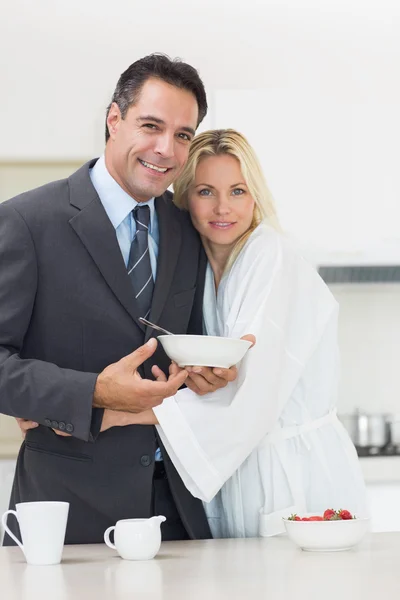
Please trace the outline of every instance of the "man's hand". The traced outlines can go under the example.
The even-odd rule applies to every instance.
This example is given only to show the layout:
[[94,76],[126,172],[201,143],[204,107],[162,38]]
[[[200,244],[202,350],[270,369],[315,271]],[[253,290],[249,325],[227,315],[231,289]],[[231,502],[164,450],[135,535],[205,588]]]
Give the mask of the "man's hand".
[[[161,377],[156,376],[156,381],[142,379],[137,371],[137,367],[150,357],[154,352],[157,346],[157,342],[154,338],[139,348],[134,352],[124,357],[119,361],[106,367],[98,377],[95,388],[93,406],[105,408],[101,428],[101,432],[115,426],[122,426],[134,424],[156,424],[157,420],[151,408],[161,403],[165,397],[173,396],[185,381],[188,375],[186,370],[177,368],[170,371],[168,380],[158,367],[153,367],[156,373],[162,373]],[[24,439],[28,430],[38,427],[38,422],[21,418],[16,418]],[[53,429],[58,436],[71,437],[68,433]]]
[[33,421],[21,418],[16,418],[17,423],[20,428],[23,439],[25,437],[28,430],[38,427],[38,423],[37,423]]
[[157,341],[151,338],[147,343],[117,362],[106,367],[98,376],[94,392],[93,406],[103,408],[109,408],[113,410],[137,413],[161,404],[164,398],[174,395],[186,380],[188,375],[185,369],[170,373],[168,379],[153,381],[141,378],[136,369],[153,354],[157,346]]
[[[237,368],[234,366],[228,369],[205,367],[191,367],[188,366],[184,368],[190,374],[185,383],[187,387],[197,394],[201,396],[225,387],[228,383],[235,380],[237,376]],[[158,367],[153,367],[152,371],[158,382],[166,380],[165,376]],[[240,338],[251,342],[253,347],[256,342],[255,335],[249,334]],[[182,370],[174,363],[170,367],[170,376],[177,373]]]

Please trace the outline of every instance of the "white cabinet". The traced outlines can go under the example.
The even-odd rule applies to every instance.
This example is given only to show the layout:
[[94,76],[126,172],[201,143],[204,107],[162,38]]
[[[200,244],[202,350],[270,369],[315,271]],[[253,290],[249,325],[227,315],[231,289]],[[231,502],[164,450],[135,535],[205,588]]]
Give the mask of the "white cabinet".
[[[0,517],[8,508],[15,467],[16,460],[0,460]],[[0,523],[0,545],[2,540],[3,534],[2,528]]]
[[394,483],[386,483],[367,484],[368,499],[369,503],[371,518],[371,528],[372,532],[400,531],[400,516],[399,512],[400,500],[400,482]]
[[397,140],[400,132],[400,113],[396,104],[372,97],[357,98],[355,91],[350,89],[347,97],[342,93],[335,96],[316,84],[314,88],[302,81],[282,87],[253,90],[222,90],[216,92],[213,101],[213,125],[218,128],[233,127],[245,134],[256,150],[268,183],[275,198],[283,228],[305,245],[328,251],[356,253],[374,245],[379,240],[400,239],[398,224],[400,216],[400,180],[397,167],[400,156]]
[[371,528],[373,532],[396,531],[400,531],[400,515],[398,508],[400,505],[400,457],[370,457],[366,458],[361,458],[360,462],[367,488],[368,500],[371,518]]
[[[110,96],[103,90],[99,91],[94,84],[95,76],[91,79],[85,66],[86,74],[82,73],[82,80],[76,78],[72,86],[65,84],[65,80],[61,73],[53,76],[45,70],[38,71],[34,69],[25,71],[23,84],[18,85],[18,79],[13,79],[7,87],[5,83],[3,90],[7,89],[6,101],[0,102],[4,117],[4,133],[1,137],[0,146],[0,161],[31,161],[64,162],[69,160],[82,162],[101,153],[104,146],[104,131],[105,111]],[[41,85],[49,86],[50,90],[49,100],[44,101]],[[30,90],[28,104],[26,95],[23,90]],[[19,115],[17,128],[15,121],[15,115]],[[51,76],[53,82],[49,85],[48,80]]]
[[284,229],[309,242],[327,242],[335,237],[335,231],[340,227],[342,231],[341,240],[350,236],[350,224],[343,214],[351,196],[351,147],[345,142],[351,123],[351,116],[346,105],[336,105],[327,98],[322,98],[318,91],[299,87],[298,89],[278,88],[267,90],[250,90],[218,91],[215,96],[214,119],[216,127],[232,127],[243,133],[254,147],[261,163],[267,182],[276,201],[279,214]]

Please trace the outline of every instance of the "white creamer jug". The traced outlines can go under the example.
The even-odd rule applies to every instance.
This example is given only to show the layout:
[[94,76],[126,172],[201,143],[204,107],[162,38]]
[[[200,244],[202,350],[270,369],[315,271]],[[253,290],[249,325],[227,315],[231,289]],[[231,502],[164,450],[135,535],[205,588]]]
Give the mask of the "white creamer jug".
[[[154,516],[147,519],[129,519],[119,520],[116,525],[108,528],[104,534],[104,540],[107,546],[117,550],[118,554],[124,559],[131,560],[148,560],[153,558],[158,553],[161,543],[161,523],[167,520],[164,516]],[[114,529],[114,545],[110,540],[110,534]]]

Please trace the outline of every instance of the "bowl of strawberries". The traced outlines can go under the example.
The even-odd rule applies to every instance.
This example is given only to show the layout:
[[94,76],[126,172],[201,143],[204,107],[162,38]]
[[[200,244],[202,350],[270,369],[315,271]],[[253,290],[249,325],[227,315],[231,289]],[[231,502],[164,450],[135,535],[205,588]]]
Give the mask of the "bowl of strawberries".
[[322,515],[308,513],[304,515],[293,514],[283,519],[285,527],[288,537],[302,549],[308,551],[316,551],[323,552],[348,550],[357,545],[368,531],[370,519],[366,517],[358,518],[348,510],[344,509],[337,510],[331,509],[326,509]]

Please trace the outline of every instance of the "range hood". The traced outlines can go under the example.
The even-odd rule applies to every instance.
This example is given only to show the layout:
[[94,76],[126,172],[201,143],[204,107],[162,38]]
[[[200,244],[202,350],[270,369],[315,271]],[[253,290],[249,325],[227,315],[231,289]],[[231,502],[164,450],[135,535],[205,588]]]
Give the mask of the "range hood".
[[323,280],[328,284],[379,283],[400,283],[400,265],[326,265],[318,267],[318,271]]
[[310,252],[306,257],[311,259],[324,281],[329,284],[395,284],[400,283],[400,238],[391,238],[393,239],[372,240],[367,244],[356,246],[348,243],[346,248],[314,248],[314,252]]

